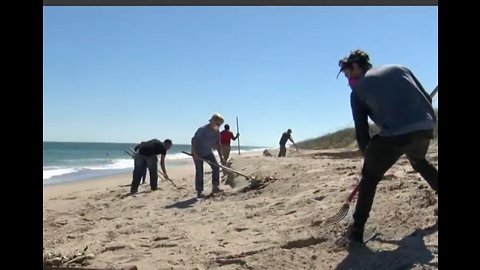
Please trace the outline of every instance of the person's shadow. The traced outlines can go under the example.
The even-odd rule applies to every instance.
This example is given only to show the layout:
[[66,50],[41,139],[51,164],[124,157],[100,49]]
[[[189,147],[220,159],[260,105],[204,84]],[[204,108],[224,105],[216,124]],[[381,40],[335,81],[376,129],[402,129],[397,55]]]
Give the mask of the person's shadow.
[[380,241],[378,242],[398,245],[397,249],[390,251],[379,251],[375,252],[364,245],[357,245],[350,248],[348,256],[334,269],[338,270],[383,269],[381,270],[396,269],[409,269],[415,264],[426,264],[431,266],[438,267],[438,263],[429,263],[434,257],[431,252],[424,243],[424,237],[438,231],[438,222],[433,225],[424,229],[417,229],[411,234],[398,241],[384,240],[377,237],[374,241]]
[[178,201],[172,204],[165,206],[165,209],[175,208],[184,209],[189,208],[198,201],[196,197],[194,197],[189,199],[181,201]]

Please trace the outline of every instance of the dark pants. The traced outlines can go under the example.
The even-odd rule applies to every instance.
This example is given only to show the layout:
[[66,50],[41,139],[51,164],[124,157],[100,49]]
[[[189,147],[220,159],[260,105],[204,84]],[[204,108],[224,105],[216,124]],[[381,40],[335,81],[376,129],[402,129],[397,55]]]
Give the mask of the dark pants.
[[406,154],[414,170],[420,173],[422,177],[426,180],[432,189],[438,193],[438,170],[430,163],[425,158],[430,142],[433,137],[433,130],[424,130],[422,131],[417,131],[402,135],[393,137],[386,137],[374,136],[371,140],[366,150],[362,172],[362,178],[359,184],[359,189],[358,198],[355,211],[353,215],[355,227],[363,228],[368,218],[373,202],[377,185],[383,177],[386,172],[390,169],[403,154]]
[[131,188],[130,193],[134,193],[138,192],[138,187],[140,183],[141,179],[145,172],[147,167],[150,174],[150,185],[153,190],[157,189],[158,171],[158,159],[156,155],[146,156],[139,154],[135,154],[134,161],[133,179],[131,184]]
[[145,183],[147,171],[147,167],[145,165],[145,168],[143,172],[142,179],[141,177],[142,183]]
[[280,150],[278,156],[279,157],[285,157],[286,155],[286,146],[284,145],[280,145]]
[[[195,187],[197,192],[203,192],[204,188],[204,181],[203,161],[199,160],[194,160],[196,172],[195,177]],[[219,185],[219,167],[210,165],[212,169],[212,186],[214,187],[218,187]],[[215,164],[219,164],[218,163],[213,153],[212,153],[207,156],[203,157],[202,158],[211,162]]]

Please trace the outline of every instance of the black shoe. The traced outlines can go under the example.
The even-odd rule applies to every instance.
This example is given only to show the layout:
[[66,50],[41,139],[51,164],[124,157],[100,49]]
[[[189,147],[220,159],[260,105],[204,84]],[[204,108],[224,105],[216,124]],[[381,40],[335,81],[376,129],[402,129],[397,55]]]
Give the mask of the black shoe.
[[363,243],[364,229],[365,228],[361,228],[354,226],[352,223],[347,229],[346,235],[347,239],[351,241],[352,242]]
[[205,197],[205,195],[200,191],[201,192],[197,192],[197,199],[201,199]]
[[224,191],[222,190],[217,186],[214,186],[212,189],[212,193],[219,193]]
[[151,187],[151,191],[154,191],[158,189],[158,187]]

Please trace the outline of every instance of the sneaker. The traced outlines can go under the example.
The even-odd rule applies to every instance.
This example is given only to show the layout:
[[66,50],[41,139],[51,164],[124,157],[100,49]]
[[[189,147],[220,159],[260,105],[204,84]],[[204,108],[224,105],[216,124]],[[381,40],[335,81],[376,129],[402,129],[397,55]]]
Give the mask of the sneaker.
[[354,226],[352,223],[347,229],[346,233],[346,237],[352,242],[363,243],[364,229],[365,228],[361,228]]

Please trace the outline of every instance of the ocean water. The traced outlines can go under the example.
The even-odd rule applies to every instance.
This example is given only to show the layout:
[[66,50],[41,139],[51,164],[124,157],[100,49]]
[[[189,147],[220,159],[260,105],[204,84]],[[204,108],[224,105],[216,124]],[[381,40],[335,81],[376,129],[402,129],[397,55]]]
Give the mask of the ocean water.
[[[127,149],[135,147],[136,143],[96,143],[74,142],[43,142],[43,185],[55,184],[64,182],[79,181],[97,177],[114,175],[132,171],[133,167],[133,159],[123,151]],[[180,152],[183,151],[190,152],[190,145],[173,145],[166,155],[166,166],[176,166],[191,162],[191,157]],[[262,151],[264,147],[248,147],[241,146],[241,153],[252,151]],[[237,145],[232,144],[232,154],[238,151]]]

